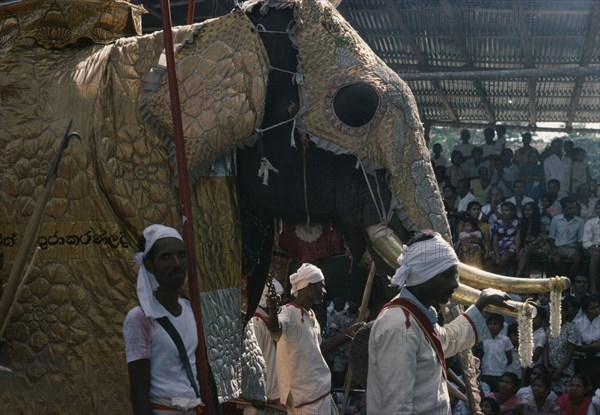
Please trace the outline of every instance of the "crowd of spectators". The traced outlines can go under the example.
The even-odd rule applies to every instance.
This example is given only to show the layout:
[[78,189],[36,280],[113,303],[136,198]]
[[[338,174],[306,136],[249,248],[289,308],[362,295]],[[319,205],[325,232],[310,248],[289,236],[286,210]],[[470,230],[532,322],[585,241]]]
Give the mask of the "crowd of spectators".
[[528,278],[535,269],[539,275],[565,275],[572,279],[576,275],[583,274],[589,279],[591,293],[597,293],[600,287],[600,207],[597,184],[592,179],[586,152],[572,141],[555,138],[542,152],[532,146],[531,133],[522,133],[522,145],[514,150],[508,147],[503,126],[483,130],[482,145],[476,145],[471,142],[471,133],[465,129],[460,132],[461,143],[451,148],[450,163],[443,156],[443,145],[438,142],[433,145],[431,159],[442,196],[456,251],[463,262],[500,274]]

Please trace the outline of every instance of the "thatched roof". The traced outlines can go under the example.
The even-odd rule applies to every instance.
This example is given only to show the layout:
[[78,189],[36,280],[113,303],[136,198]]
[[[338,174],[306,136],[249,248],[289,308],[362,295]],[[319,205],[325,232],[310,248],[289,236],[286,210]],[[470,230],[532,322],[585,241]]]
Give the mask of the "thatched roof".
[[[600,131],[600,0],[342,0],[338,9],[379,56],[406,80],[415,95],[423,121],[436,125],[466,126],[475,127],[498,123],[535,127],[544,122],[561,122],[567,130],[584,128]],[[197,2],[195,21],[225,13],[233,7],[232,2],[215,1]],[[160,29],[160,9],[158,0],[143,2],[150,13],[146,18],[144,30]],[[174,24],[184,24],[187,14],[187,1],[171,1]]]

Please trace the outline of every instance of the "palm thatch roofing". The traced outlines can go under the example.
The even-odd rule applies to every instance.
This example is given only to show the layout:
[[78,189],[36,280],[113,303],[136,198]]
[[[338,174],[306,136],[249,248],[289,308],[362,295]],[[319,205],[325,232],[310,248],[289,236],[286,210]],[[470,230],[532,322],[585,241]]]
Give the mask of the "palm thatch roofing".
[[[338,9],[376,53],[409,84],[416,98],[422,119],[426,124],[476,128],[498,123],[534,130],[591,131],[600,132],[600,0],[341,0]],[[232,0],[208,0],[196,3],[195,22],[226,13],[235,6]],[[159,0],[142,2],[149,12],[143,23],[145,31],[159,30],[161,26]],[[188,0],[171,1],[173,25],[186,24]],[[541,127],[540,123],[560,123],[560,127]]]

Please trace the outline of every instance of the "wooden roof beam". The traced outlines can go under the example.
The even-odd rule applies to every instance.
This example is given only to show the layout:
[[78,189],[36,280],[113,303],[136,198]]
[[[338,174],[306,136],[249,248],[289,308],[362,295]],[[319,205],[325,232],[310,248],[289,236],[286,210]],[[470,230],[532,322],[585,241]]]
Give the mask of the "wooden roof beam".
[[[459,50],[465,62],[465,66],[473,69],[474,65],[466,46],[466,42],[463,36],[461,28],[458,22],[459,16],[456,15],[453,7],[448,0],[440,0],[441,7],[446,11],[447,17],[447,21],[451,30],[455,43]],[[481,81],[474,81],[473,85],[478,94],[490,124],[496,124],[495,115],[488,98],[487,93]]]
[[[407,41],[421,69],[425,71],[431,70],[431,67],[418,46],[410,29],[406,24],[395,3],[396,2],[386,2],[386,8],[403,34],[407,36],[406,42]],[[436,92],[437,95],[450,117],[455,122],[459,121],[458,115],[448,100],[442,87],[441,86],[439,81],[435,80],[430,82],[431,83]]]
[[586,77],[591,76],[600,77],[600,67],[576,67],[542,68],[518,69],[500,69],[488,70],[484,69],[464,70],[465,69],[442,72],[401,72],[406,69],[404,65],[400,65],[388,64],[391,68],[398,72],[401,77],[406,81],[425,80],[481,80],[498,80],[509,79],[532,78],[578,77]]
[[[584,42],[583,51],[580,63],[580,67],[586,67],[589,65],[594,47],[595,38],[598,34],[600,27],[600,1],[595,1],[593,4],[593,9],[590,15],[590,23]],[[575,121],[576,114],[583,89],[584,77],[578,76],[575,82],[567,115],[566,125],[567,129],[572,129],[573,122]]]
[[[521,125],[503,123],[508,130],[516,130],[524,132],[532,132],[536,131],[541,132],[559,132],[564,133],[573,132],[596,133],[600,133],[600,129],[588,128],[590,129],[579,128],[568,130],[564,127],[544,127]],[[465,128],[478,129],[482,129],[490,127],[490,124],[483,122],[455,122],[440,120],[427,119],[426,121],[433,126],[442,126],[460,129]]]
[[[532,53],[531,44],[528,31],[524,21],[524,15],[521,9],[521,5],[519,0],[512,0],[512,7],[517,15],[517,27],[519,35],[523,60],[525,68],[534,68],[535,65]],[[527,81],[528,99],[529,125],[535,125],[537,122],[537,116],[536,105],[537,101],[536,86],[535,80],[530,79]]]

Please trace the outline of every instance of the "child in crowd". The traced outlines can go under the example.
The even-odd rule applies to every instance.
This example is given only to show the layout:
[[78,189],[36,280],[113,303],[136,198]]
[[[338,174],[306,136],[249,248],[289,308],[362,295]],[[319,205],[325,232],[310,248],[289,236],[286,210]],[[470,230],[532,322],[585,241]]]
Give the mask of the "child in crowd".
[[462,225],[462,230],[459,234],[456,249],[459,259],[464,263],[481,267],[483,260],[483,236],[476,219],[471,217],[463,218]]
[[506,372],[502,374],[499,384],[499,392],[490,392],[485,395],[486,397],[490,397],[496,400],[500,405],[500,413],[504,415],[518,415],[517,408],[518,410],[519,401],[516,395],[516,392],[519,387],[519,382],[517,376],[511,372]]
[[481,360],[481,380],[489,385],[491,392],[498,392],[501,377],[512,364],[512,352],[513,346],[510,340],[505,336],[501,334],[504,324],[504,318],[501,314],[492,313],[487,317],[486,322],[491,335],[490,338],[483,340],[480,347],[475,353]]
[[481,412],[485,415],[499,415],[501,414],[500,407],[499,403],[494,399],[491,397],[484,397],[481,401],[480,406]]
[[533,351],[532,362],[529,367],[531,370],[535,366],[543,363],[543,351],[547,341],[546,332],[544,326],[545,320],[546,322],[547,313],[546,309],[541,306],[536,305],[537,314],[533,319],[532,323],[533,333]]
[[559,213],[554,206],[555,198],[553,194],[547,192],[542,195],[540,199],[541,208],[540,209],[541,220],[547,232],[549,230],[552,219],[555,216]]

